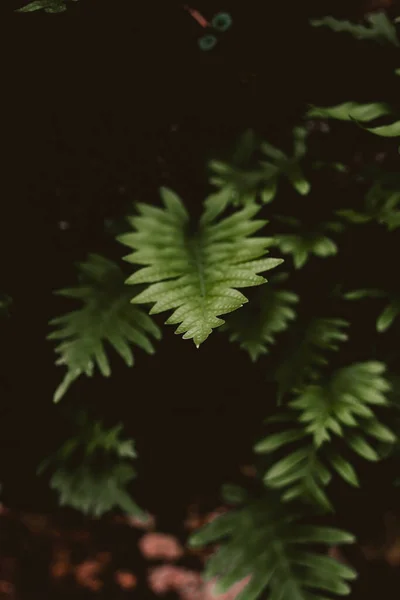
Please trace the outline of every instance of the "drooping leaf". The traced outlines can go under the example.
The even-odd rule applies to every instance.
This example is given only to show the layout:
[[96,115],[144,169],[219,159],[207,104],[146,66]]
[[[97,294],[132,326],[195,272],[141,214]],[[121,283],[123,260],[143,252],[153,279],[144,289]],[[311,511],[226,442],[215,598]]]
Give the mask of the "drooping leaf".
[[131,464],[131,459],[136,457],[133,440],[124,440],[120,438],[122,424],[108,430],[104,428],[101,422],[84,421],[75,437],[68,439],[53,456],[40,465],[38,473],[52,466],[53,473],[50,480],[51,487],[56,490],[59,495],[60,505],[68,506],[88,515],[99,517],[116,507],[128,514],[144,520],[146,514],[134,501],[128,493],[125,487],[135,478],[135,470]]
[[298,391],[305,381],[315,379],[321,367],[329,363],[325,356],[326,351],[335,351],[339,349],[339,342],[346,341],[348,337],[344,330],[350,325],[347,321],[340,319],[333,319],[317,318],[304,325],[298,327],[293,333],[293,340],[281,363],[274,374],[274,379],[278,384],[278,398],[279,402],[288,391]]
[[224,593],[231,589],[234,584],[248,577],[248,581],[237,597],[241,600],[256,600],[266,594],[270,600],[328,600],[326,593],[349,593],[349,587],[347,583],[356,577],[354,570],[341,564],[322,553],[310,553],[310,544],[335,545],[354,543],[354,537],[348,533],[334,528],[307,525],[299,522],[297,517],[282,509],[282,505],[272,500],[271,494],[256,501],[249,501],[246,506],[219,517],[192,536],[188,544],[197,546],[218,541],[218,548],[206,564],[205,576],[206,580],[217,577],[217,592]]
[[55,392],[54,401],[58,402],[64,395],[73,381],[83,374],[92,376],[96,365],[103,376],[110,376],[111,370],[104,346],[104,342],[108,342],[130,367],[135,363],[131,348],[134,344],[150,354],[155,351],[150,338],[160,339],[161,333],[154,321],[142,310],[133,306],[130,301],[131,294],[124,284],[125,276],[117,264],[94,253],[88,257],[87,261],[77,265],[80,282],[77,287],[60,290],[57,294],[83,302],[82,308],[53,319],[49,323],[57,328],[47,338],[60,341],[54,351],[60,356],[55,364],[66,366],[67,372],[62,382]]

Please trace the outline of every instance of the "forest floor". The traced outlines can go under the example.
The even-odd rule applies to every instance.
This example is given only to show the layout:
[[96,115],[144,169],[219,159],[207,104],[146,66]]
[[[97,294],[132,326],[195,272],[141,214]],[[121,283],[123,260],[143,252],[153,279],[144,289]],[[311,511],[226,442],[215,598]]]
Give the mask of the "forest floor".
[[[186,548],[187,537],[194,531],[229,508],[223,505],[218,506],[212,511],[202,511],[199,504],[193,503],[188,507],[186,517],[180,530],[186,533],[177,536],[158,529],[156,516],[150,514],[146,523],[127,517],[114,515],[98,519],[92,519],[78,515],[68,509],[61,509],[53,515],[15,511],[0,504],[0,600],[50,599],[91,598],[118,600],[124,598],[153,598],[192,600],[233,600],[246,584],[247,578],[222,595],[213,595],[213,581],[207,582],[201,577],[205,562],[215,549],[195,550]],[[385,566],[383,573],[400,572],[400,515],[386,514],[383,519],[382,543],[365,544],[357,550],[365,563]],[[332,557],[346,561],[337,548],[333,547],[329,552]],[[388,582],[387,576],[383,575],[382,583]],[[382,576],[382,567],[375,571]]]

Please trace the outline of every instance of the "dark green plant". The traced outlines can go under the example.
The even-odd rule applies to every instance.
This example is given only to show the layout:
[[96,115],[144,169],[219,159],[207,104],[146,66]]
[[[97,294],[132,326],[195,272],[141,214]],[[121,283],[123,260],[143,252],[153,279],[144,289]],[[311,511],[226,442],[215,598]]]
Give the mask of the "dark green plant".
[[340,20],[330,16],[319,19],[315,19],[311,20],[311,24],[315,27],[324,26],[328,27],[336,32],[346,33],[350,34],[357,39],[364,40],[372,40],[382,44],[392,44],[399,47],[399,43],[394,25],[384,12],[376,12],[366,15],[365,20],[368,25],[356,24],[347,20]]
[[[58,402],[82,373],[92,377],[96,365],[103,376],[112,373],[104,344],[112,345],[130,367],[133,363],[132,345],[153,354],[152,338],[159,339],[162,334],[150,315],[172,311],[165,324],[177,325],[176,333],[200,346],[215,329],[265,369],[268,431],[255,446],[261,492],[257,495],[233,485],[224,486],[224,499],[234,507],[191,537],[190,545],[220,544],[206,565],[206,577],[217,577],[219,590],[225,591],[242,578],[250,577],[238,600],[255,600],[266,592],[269,600],[321,600],[349,593],[354,571],[326,555],[330,546],[355,542],[352,533],[326,526],[325,515],[335,510],[330,487],[339,479],[356,488],[363,483],[358,470],[359,458],[375,463],[399,452],[398,383],[398,356],[379,350],[379,360],[367,318],[359,315],[354,301],[375,298],[385,300],[375,326],[382,338],[399,332],[400,294],[397,290],[397,267],[400,187],[399,175],[368,166],[352,180],[343,156],[330,160],[312,149],[312,124],[328,120],[338,123],[344,134],[360,133],[379,149],[380,138],[395,138],[396,147],[388,149],[396,157],[400,125],[395,109],[378,97],[376,102],[361,103],[349,98],[335,106],[308,108],[304,123],[293,128],[293,151],[284,151],[246,131],[231,161],[210,161],[211,183],[216,189],[205,198],[201,219],[195,220],[174,190],[161,188],[162,207],[136,203],[136,215],[127,217],[129,230],[116,238],[129,249],[129,274],[106,258],[94,254],[78,266],[79,285],[57,293],[84,303],[79,309],[50,321],[55,328],[48,338],[60,341],[55,350],[67,372],[53,399]],[[45,466],[56,465],[50,482],[62,503],[98,516],[116,507],[131,514],[142,514],[124,488],[136,476],[130,460],[136,457],[132,442],[120,440],[120,427],[107,430],[100,423],[83,419],[75,436],[67,441]],[[396,246],[389,290],[368,281],[344,293],[346,285],[330,267],[342,252],[343,264],[353,258],[343,240],[350,230],[355,248],[362,247],[362,227],[368,227],[368,245],[377,230]],[[330,17],[311,23],[350,33],[356,38],[399,46],[394,25],[382,13],[369,16],[367,25],[340,22]],[[336,206],[328,206],[311,184],[315,170],[332,187],[338,174],[346,176],[352,185],[361,179],[366,189],[361,207],[338,196]],[[22,11],[64,12],[66,1],[46,0],[29,4]],[[362,358],[352,345],[360,318],[363,326]],[[292,256],[268,281],[261,275],[284,262],[279,253]],[[222,31],[230,26],[229,15],[219,16],[213,27]],[[371,276],[390,258],[379,254]],[[333,281],[328,294],[321,281],[327,272]],[[269,237],[253,235],[267,224]],[[276,249],[277,257],[267,258],[270,246]],[[238,289],[253,288],[245,297]],[[307,284],[297,293],[302,276]],[[135,304],[151,305],[140,310]]]
[[50,324],[57,328],[47,338],[60,341],[55,350],[59,357],[56,364],[67,367],[67,371],[62,382],[55,392],[54,401],[58,402],[64,395],[73,381],[83,374],[92,377],[96,365],[103,376],[110,376],[111,370],[104,346],[104,342],[108,342],[123,359],[128,366],[132,366],[134,362],[131,346],[136,345],[151,354],[155,352],[151,337],[157,340],[161,337],[160,329],[145,312],[131,305],[129,291],[124,285],[124,274],[118,265],[103,257],[96,255],[90,255],[87,261],[78,265],[79,286],[56,291],[56,294],[83,302],[83,307],[51,320]]
[[146,516],[144,512],[132,499],[126,490],[126,486],[135,478],[136,473],[131,463],[136,456],[133,440],[124,440],[120,438],[123,427],[120,425],[106,430],[100,421],[91,422],[88,415],[81,414],[78,423],[78,427],[75,436],[66,441],[54,455],[42,463],[38,470],[39,475],[52,466],[53,472],[50,481],[50,486],[59,494],[59,503],[73,508],[91,516],[100,517],[114,508],[118,508],[128,515],[137,517],[144,520]]

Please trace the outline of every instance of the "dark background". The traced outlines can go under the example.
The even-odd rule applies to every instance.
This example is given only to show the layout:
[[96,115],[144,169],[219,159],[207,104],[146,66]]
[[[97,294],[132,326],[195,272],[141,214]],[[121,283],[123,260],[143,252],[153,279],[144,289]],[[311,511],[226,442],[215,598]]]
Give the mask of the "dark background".
[[[54,366],[53,345],[46,340],[49,319],[71,308],[51,292],[75,282],[74,262],[94,251],[117,260],[125,253],[104,225],[106,220],[122,218],[134,200],[158,203],[157,189],[163,184],[175,189],[195,213],[208,190],[206,164],[208,158],[226,155],[243,129],[251,127],[277,146],[287,144],[292,127],[300,120],[308,103],[330,105],[349,100],[398,100],[398,92],[393,90],[393,51],[372,43],[368,44],[308,26],[308,19],[328,15],[359,19],[366,10],[366,2],[296,1],[197,2],[192,6],[208,17],[223,9],[232,14],[233,25],[211,52],[201,52],[196,41],[203,32],[178,1],[165,1],[81,0],[59,15],[12,13],[21,3],[3,1],[0,10],[1,67],[0,78],[2,152],[0,243],[1,290],[14,298],[9,317],[1,326],[1,393],[2,397],[0,479],[4,486],[3,499],[7,505],[32,510],[52,510],[57,501],[35,474],[36,465],[64,440],[69,428],[60,406],[53,406],[51,398],[62,372]],[[111,425],[121,420],[138,445],[140,474],[133,493],[137,501],[159,515],[166,529],[176,527],[190,498],[214,496],[222,483],[235,475],[238,465],[251,460],[251,448],[274,401],[263,366],[253,366],[245,353],[216,333],[198,351],[193,343],[174,335],[172,327],[163,329],[163,339],[152,358],[136,350],[136,366],[131,370],[112,358],[113,377],[81,379],[61,402],[68,407],[86,406]],[[352,156],[357,137],[338,140],[334,151]],[[325,190],[324,201],[343,205]],[[310,270],[305,287],[321,272]],[[381,501],[369,496],[370,506]]]

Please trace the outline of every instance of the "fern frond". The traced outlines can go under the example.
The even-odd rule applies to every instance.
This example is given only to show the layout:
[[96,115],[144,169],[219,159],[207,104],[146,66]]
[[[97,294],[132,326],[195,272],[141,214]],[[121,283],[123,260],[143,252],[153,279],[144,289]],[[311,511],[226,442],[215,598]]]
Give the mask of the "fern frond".
[[337,246],[331,239],[325,236],[316,234],[312,235],[301,235],[277,234],[274,238],[274,245],[278,247],[285,254],[292,254],[293,258],[294,266],[298,269],[305,265],[311,254],[320,257],[334,256],[337,252]]
[[[16,12],[33,12],[37,11],[42,10],[47,13],[57,13],[66,12],[67,8],[66,2],[69,0],[35,0],[21,8],[16,10]],[[76,1],[78,0],[71,0]]]
[[133,500],[124,488],[134,479],[136,473],[129,460],[136,457],[133,440],[124,440],[120,438],[122,424],[109,430],[105,429],[100,421],[92,423],[85,423],[76,436],[66,441],[53,457],[43,462],[38,469],[39,474],[49,466],[56,465],[50,480],[50,486],[58,492],[60,505],[69,506],[86,514],[98,517],[116,507],[128,514],[142,518],[146,515]]
[[348,33],[357,39],[362,40],[371,40],[383,44],[388,43],[399,47],[399,42],[397,37],[396,28],[384,12],[380,12],[369,13],[365,18],[367,25],[356,24],[346,20],[340,20],[330,16],[325,17],[321,19],[314,19],[310,21],[311,25],[315,27],[326,26],[336,32],[341,32]]
[[392,185],[386,185],[379,180],[374,182],[365,197],[365,206],[363,211],[357,211],[353,209],[342,209],[335,211],[337,215],[354,224],[364,224],[373,221],[385,225],[390,232],[400,227],[400,191]]
[[227,196],[223,194],[210,196],[205,203],[205,210],[195,233],[188,231],[189,216],[180,198],[170,190],[162,188],[160,192],[166,208],[158,208],[144,204],[137,205],[141,215],[128,219],[136,231],[117,237],[120,242],[132,248],[134,252],[125,258],[128,262],[145,266],[134,273],[125,283],[131,284],[146,283],[152,284],[131,301],[135,303],[150,303],[154,305],[149,314],[156,314],[173,309],[174,313],[167,319],[166,324],[179,324],[175,334],[183,334],[183,339],[192,339],[198,348],[214,330],[225,322],[218,316],[234,311],[247,302],[247,298],[235,288],[257,286],[267,281],[257,274],[271,269],[282,263],[282,259],[265,258],[272,239],[264,237],[248,237],[264,225],[266,221],[252,219],[260,209],[254,203],[215,223],[215,219],[225,209]]
[[232,204],[236,205],[240,204],[245,205],[249,202],[254,201],[259,197],[264,204],[271,202],[276,196],[279,178],[284,175],[300,195],[305,195],[310,191],[310,185],[303,173],[300,163],[306,152],[306,146],[305,142],[307,134],[306,128],[297,127],[293,130],[294,142],[293,156],[287,156],[284,152],[264,141],[259,148],[269,159],[269,161],[258,161],[258,164],[252,167],[247,165],[232,165],[219,161],[211,161],[209,166],[214,173],[210,181],[214,185],[229,192]]
[[267,592],[269,600],[327,600],[331,593],[338,594],[347,594],[350,590],[348,582],[356,577],[356,573],[350,568],[321,553],[311,550],[312,545],[348,544],[354,542],[354,536],[341,530],[323,526],[303,524],[300,520],[266,498],[262,498],[247,505],[220,516],[194,534],[189,541],[189,545],[193,547],[219,542],[219,547],[206,564],[205,579],[217,578],[216,593],[225,593],[236,583],[249,576],[249,580],[242,592],[236,596],[237,600],[256,600]]
[[[380,458],[368,437],[390,445],[397,441],[396,435],[376,418],[374,411],[375,406],[388,406],[389,402],[385,394],[391,389],[390,383],[383,375],[386,367],[382,363],[372,361],[361,363],[357,363],[338,370],[326,385],[308,385],[297,398],[289,403],[288,417],[292,420],[292,427],[282,432],[269,435],[255,446],[255,452],[270,454],[285,449],[285,454],[269,469],[264,478],[267,486],[284,491],[282,498],[286,501],[301,498],[312,500],[326,509],[330,509],[330,503],[323,489],[331,480],[331,469],[350,484],[358,487],[358,478],[352,464],[338,453],[332,441],[332,436],[338,437],[355,452],[367,460],[376,461]],[[298,442],[299,446],[289,453],[286,447]]]
[[400,192],[398,187],[399,183],[397,180],[395,188],[393,185],[387,185],[383,182],[377,181],[372,186],[365,197],[366,210],[378,223],[386,225],[389,231],[393,231],[400,226]]
[[[381,103],[375,103],[365,104],[353,102],[347,102],[336,106],[328,107],[312,107],[306,114],[307,117],[314,118],[330,118],[347,121],[351,120],[360,123],[371,121],[379,117],[393,113],[393,111],[387,104]],[[400,119],[387,125],[383,125],[372,127],[362,126],[365,130],[376,135],[384,137],[400,137]]]
[[[272,201],[275,195],[279,176],[284,175],[299,194],[306,195],[310,192],[310,185],[303,172],[300,163],[306,152],[306,142],[307,132],[305,128],[301,127],[296,127],[293,131],[294,140],[293,155],[290,157],[267,142],[261,143],[261,151],[271,160],[268,162],[264,161],[260,161],[261,166],[266,178],[271,181],[269,188]],[[265,195],[263,202],[269,201],[268,195]]]
[[346,102],[338,105],[327,107],[320,107],[312,106],[307,112],[306,116],[310,118],[330,118],[338,120],[350,121],[367,122],[392,113],[392,111],[389,105],[384,103],[368,103]]
[[310,321],[299,333],[297,343],[293,343],[293,350],[287,352],[282,362],[275,373],[274,379],[278,384],[278,396],[279,402],[288,391],[298,391],[307,379],[312,380],[318,376],[319,369],[330,362],[323,356],[327,350],[336,351],[339,347],[338,342],[346,341],[349,337],[344,331],[350,324],[346,321],[341,319],[317,318]]
[[238,341],[241,348],[247,352],[254,363],[260,356],[268,352],[268,347],[274,343],[276,335],[285,330],[296,315],[292,305],[299,301],[298,295],[288,290],[277,288],[271,280],[269,286],[264,287],[258,297],[227,319],[227,323],[220,328],[229,333],[229,340],[233,342]]
[[334,241],[325,235],[325,232],[333,231],[335,232],[340,231],[340,225],[334,222],[320,223],[311,231],[305,231],[299,220],[291,217],[284,217],[279,215],[275,215],[275,219],[295,231],[295,233],[275,234],[272,246],[279,247],[282,253],[292,255],[295,268],[299,269],[305,265],[311,254],[321,257],[331,256],[337,254],[337,247]]
[[136,345],[150,354],[154,353],[154,347],[149,338],[160,339],[161,335],[160,329],[146,313],[130,303],[130,293],[124,285],[125,277],[118,265],[103,257],[91,254],[86,261],[78,265],[80,285],[74,288],[59,290],[57,294],[84,302],[82,308],[51,320],[50,324],[57,327],[47,338],[62,341],[54,350],[60,356],[55,364],[67,366],[67,373],[54,395],[54,401],[58,402],[64,395],[71,384],[82,374],[92,376],[96,364],[103,376],[110,376],[110,366],[103,344],[106,340],[123,359],[128,366],[132,366],[134,362],[131,346]]

